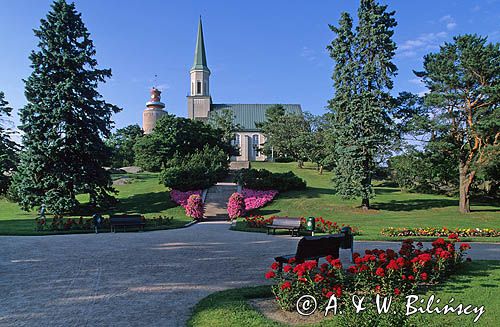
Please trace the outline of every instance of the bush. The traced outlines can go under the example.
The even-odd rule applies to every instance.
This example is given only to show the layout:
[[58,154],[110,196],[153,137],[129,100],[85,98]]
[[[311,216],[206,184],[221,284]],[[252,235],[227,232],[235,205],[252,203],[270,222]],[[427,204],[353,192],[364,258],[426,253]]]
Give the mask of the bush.
[[245,213],[245,203],[243,195],[240,193],[234,192],[230,197],[228,202],[227,207],[228,214],[230,219],[234,219],[240,217],[242,217]]
[[227,176],[229,169],[229,162],[227,154],[222,150],[216,147],[205,146],[202,150],[183,156],[178,155],[169,160],[166,167],[162,171],[160,175],[160,181],[167,187],[183,191],[206,189],[218,181],[223,179]]
[[203,219],[204,215],[204,208],[201,196],[197,194],[192,194],[188,199],[186,208],[186,215],[193,218],[197,220],[199,220]]
[[[457,250],[454,245],[459,240],[455,237],[448,240],[440,238],[433,242],[431,249],[423,249],[422,244],[413,245],[413,240],[404,241],[398,253],[392,249],[382,250],[366,250],[364,256],[354,252],[354,264],[344,271],[341,261],[330,256],[326,257],[326,262],[319,266],[317,261],[296,262],[295,258],[290,259],[289,263],[283,267],[283,273],[277,272],[279,266],[275,262],[266,274],[266,279],[273,279],[277,282],[272,288],[278,302],[283,310],[294,310],[297,299],[306,294],[311,295],[317,299],[319,309],[324,310],[331,296],[335,295],[339,302],[339,306],[347,309],[346,305],[353,295],[368,297],[367,304],[378,295],[383,296],[392,296],[395,301],[403,299],[405,295],[412,294],[419,288],[431,284],[438,284],[447,276],[456,271],[466,251],[471,247],[467,243],[461,244]],[[383,319],[390,319],[405,320],[404,310],[393,315],[388,315]],[[368,324],[363,320],[372,315],[368,312],[361,313],[363,325],[370,326],[377,324]],[[351,319],[351,315],[342,318]],[[398,322],[394,325],[404,325]]]
[[279,163],[288,163],[296,161],[292,158],[288,157],[277,157],[279,158],[274,158],[274,162]]
[[290,171],[285,173],[273,173],[265,169],[255,170],[257,169],[242,169],[235,178],[235,181],[246,188],[258,190],[277,190],[280,192],[284,192],[292,190],[302,190],[306,188],[306,182]]
[[183,158],[196,152],[202,151],[206,148],[215,148],[220,149],[224,152],[226,157],[235,154],[235,149],[230,143],[223,140],[223,133],[221,130],[212,128],[210,125],[198,120],[189,119],[167,114],[158,120],[152,133],[138,138],[133,147],[135,155],[136,164],[146,170],[156,172],[161,171],[162,166],[168,166],[173,157]]

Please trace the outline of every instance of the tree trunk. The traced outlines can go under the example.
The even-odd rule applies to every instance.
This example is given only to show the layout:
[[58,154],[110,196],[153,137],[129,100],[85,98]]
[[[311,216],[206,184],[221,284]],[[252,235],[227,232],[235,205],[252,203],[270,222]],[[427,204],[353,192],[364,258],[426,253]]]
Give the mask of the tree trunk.
[[319,175],[322,175],[323,173],[323,165],[320,165],[319,170]]
[[361,206],[363,210],[369,210],[370,206],[369,205],[369,198],[363,198],[362,201]]
[[298,160],[297,162],[298,164],[298,168],[303,168],[303,161],[302,160]]
[[459,167],[459,211],[462,213],[470,213],[470,187],[472,183],[475,173],[475,171],[468,173],[468,165],[460,162]]

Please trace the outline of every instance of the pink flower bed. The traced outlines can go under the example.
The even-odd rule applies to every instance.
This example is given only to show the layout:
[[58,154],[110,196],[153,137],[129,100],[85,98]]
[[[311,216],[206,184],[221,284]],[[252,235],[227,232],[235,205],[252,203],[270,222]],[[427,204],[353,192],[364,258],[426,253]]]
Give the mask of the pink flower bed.
[[243,195],[245,203],[245,210],[248,211],[262,207],[273,200],[275,196],[279,193],[277,190],[257,190],[242,188],[241,194]]
[[187,207],[189,197],[192,195],[197,195],[201,196],[202,194],[202,190],[186,191],[185,192],[173,189],[172,189],[170,193],[170,198],[171,196],[172,201],[185,208]]

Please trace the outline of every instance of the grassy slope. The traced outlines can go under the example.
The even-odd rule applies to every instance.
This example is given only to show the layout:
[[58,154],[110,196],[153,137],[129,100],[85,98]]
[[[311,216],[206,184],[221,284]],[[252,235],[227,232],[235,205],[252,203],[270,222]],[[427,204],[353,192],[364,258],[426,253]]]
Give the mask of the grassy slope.
[[[458,199],[444,196],[403,192],[397,188],[385,187],[375,187],[376,196],[371,202],[375,210],[364,211],[358,208],[360,200],[343,200],[334,194],[331,185],[331,175],[329,171],[320,176],[312,165],[307,165],[305,169],[298,169],[295,163],[252,163],[252,168],[264,168],[276,172],[283,172],[291,170],[307,181],[308,187],[306,191],[295,191],[282,194],[271,204],[254,213],[266,216],[276,215],[287,216],[319,216],[343,224],[349,224],[361,228],[363,235],[356,238],[374,240],[389,239],[379,234],[382,227],[437,227],[458,228],[500,228],[500,204],[482,204],[472,201],[472,214],[459,214],[458,209]],[[467,241],[499,241],[498,238],[472,238]]]
[[[103,214],[116,213],[137,213],[144,214],[147,218],[161,215],[174,217],[174,222],[167,228],[174,228],[182,226],[192,220],[185,216],[184,209],[170,201],[169,193],[164,186],[159,184],[157,174],[145,173],[128,175],[131,179],[132,183],[123,185],[117,185],[116,188],[119,192],[117,196],[119,202],[116,208],[112,211]],[[36,212],[23,212],[16,203],[9,202],[4,199],[0,199],[0,235],[37,235],[50,234],[50,232],[34,232],[34,219],[36,216]],[[85,197],[81,196],[79,201],[86,202]],[[124,174],[117,177],[125,176]],[[70,231],[73,233],[77,231]]]
[[[497,295],[500,282],[500,261],[478,261],[472,263],[452,277],[443,285],[426,293],[426,296],[434,294],[446,304],[452,296],[455,300],[454,304],[462,303],[477,306],[485,305],[485,312],[477,323],[473,324],[474,314],[469,316],[463,315],[459,316],[450,314],[446,315],[413,315],[410,321],[417,326],[498,326],[498,320],[497,313],[500,308],[500,299]],[[247,303],[247,299],[267,297],[272,297],[269,286],[255,287],[229,290],[215,293],[200,301],[194,309],[192,316],[187,326],[281,326],[283,325],[269,320],[256,311]],[[318,326],[336,326],[335,318],[323,322]]]

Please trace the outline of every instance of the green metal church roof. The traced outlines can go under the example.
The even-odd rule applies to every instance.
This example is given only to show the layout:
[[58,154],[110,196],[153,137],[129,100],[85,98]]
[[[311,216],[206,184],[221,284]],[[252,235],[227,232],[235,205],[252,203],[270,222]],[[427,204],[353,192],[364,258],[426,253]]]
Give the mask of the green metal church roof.
[[192,67],[191,70],[206,70],[206,71],[210,72],[209,67],[208,69],[207,63],[204,42],[202,24],[201,16],[200,16],[197,39],[195,50],[194,62]]
[[[234,122],[242,127],[242,131],[259,131],[255,124],[256,123],[260,123],[266,120],[265,114],[267,109],[276,104],[211,104],[211,112],[215,112],[225,110],[231,110],[234,114],[235,117]],[[287,114],[302,114],[302,112],[300,104],[281,104],[285,109]]]

